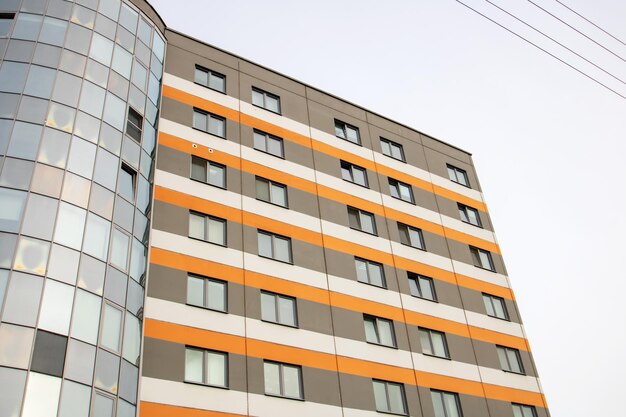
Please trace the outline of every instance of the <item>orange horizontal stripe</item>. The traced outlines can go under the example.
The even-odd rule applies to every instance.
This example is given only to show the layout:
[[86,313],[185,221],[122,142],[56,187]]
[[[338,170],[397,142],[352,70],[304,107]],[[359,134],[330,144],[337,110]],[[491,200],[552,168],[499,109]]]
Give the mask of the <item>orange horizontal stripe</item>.
[[244,417],[244,415],[218,412],[177,406],[141,401],[139,408],[139,417]]

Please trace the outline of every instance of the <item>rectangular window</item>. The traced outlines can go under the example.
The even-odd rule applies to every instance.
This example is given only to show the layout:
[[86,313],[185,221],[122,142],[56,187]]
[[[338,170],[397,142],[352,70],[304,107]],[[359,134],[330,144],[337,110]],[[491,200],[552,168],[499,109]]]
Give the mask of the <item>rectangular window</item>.
[[301,367],[299,366],[282,363],[264,361],[264,376],[265,394],[275,396],[297,399],[303,399],[302,374]]
[[143,117],[136,111],[132,108],[128,106],[128,113],[126,129],[126,134],[137,142],[141,142],[142,131],[143,121]]
[[196,156],[192,156],[191,171],[191,178],[220,188],[226,188],[226,166],[210,161],[201,158]]
[[527,405],[519,404],[512,404],[513,412],[513,416],[516,417],[537,417],[537,415],[535,407]]
[[462,412],[458,394],[449,392],[431,390],[431,397],[435,414],[435,417],[462,417]]
[[496,272],[495,271],[495,267],[493,261],[492,256],[490,252],[482,249],[470,246],[470,250],[473,260],[474,266]]
[[412,189],[410,185],[388,177],[388,181],[390,189],[390,193],[392,197],[411,203],[414,203],[414,199]]
[[281,114],[280,97],[270,93],[254,87],[252,89],[252,104],[278,114]]
[[449,178],[452,181],[458,183],[467,187],[470,187],[467,174],[465,170],[456,167],[449,164],[448,163],[447,167]]
[[425,247],[422,230],[402,223],[398,222],[398,227],[400,238],[401,243],[418,249],[425,250]]
[[136,172],[129,167],[122,163],[119,173],[118,188],[118,194],[123,197],[130,202],[134,202],[135,196],[135,192]]
[[463,222],[471,224],[478,227],[483,227],[481,222],[478,210],[468,206],[458,203],[458,207],[460,218]]
[[411,295],[417,297],[432,301],[437,301],[436,296],[433,279],[428,277],[422,276],[408,271],[408,276],[409,284]]
[[397,143],[381,137],[380,140],[382,151],[383,154],[392,158],[405,162],[405,158],[403,150],[403,146]]
[[407,409],[403,384],[378,380],[373,380],[373,385],[376,408],[377,411],[381,412],[405,415],[407,414]]
[[195,83],[202,85],[211,89],[219,92],[226,93],[225,79],[226,79],[225,75],[216,72],[196,65],[195,70]]
[[523,367],[519,350],[512,348],[501,346],[496,346],[499,360],[500,361],[501,369],[505,371],[520,374],[525,374]]
[[368,233],[373,235],[377,235],[377,232],[374,214],[352,207],[347,207],[349,220],[349,224],[351,228]]
[[360,135],[358,127],[353,126],[344,122],[335,119],[335,132],[336,136],[342,139],[356,144],[361,145]]
[[205,132],[222,138],[226,138],[226,119],[220,116],[213,114],[194,108],[193,113],[193,128],[200,130]]
[[483,293],[482,295],[487,314],[489,316],[494,317],[505,320],[509,320],[508,312],[506,308],[505,300],[503,298],[488,294]]
[[189,237],[202,240],[223,246],[226,246],[226,220],[211,216],[195,212],[189,212]]
[[261,291],[261,306],[262,320],[285,325],[293,327],[297,327],[297,318],[296,299],[292,297]]
[[8,34],[10,30],[13,23],[13,21],[15,17],[15,13],[0,13],[0,37],[6,37]]
[[357,280],[361,282],[384,288],[386,288],[386,285],[383,267],[382,264],[364,259],[355,257],[355,263],[357,275]]
[[223,312],[227,312],[227,283],[223,281],[204,277],[192,274],[188,274],[187,287],[187,304],[206,308]]
[[364,321],[366,340],[369,343],[377,344],[392,347],[396,347],[395,333],[394,330],[393,321],[387,319],[366,315],[364,315]]
[[290,238],[264,231],[258,230],[258,252],[259,256],[269,258],[288,263],[292,263],[291,240]]
[[228,355],[227,353],[187,347],[185,351],[185,381],[195,383],[220,387],[228,388]]
[[366,169],[356,165],[350,163],[345,161],[341,161],[341,168],[342,178],[345,180],[367,188],[368,188],[368,181],[366,171]]
[[444,358],[450,358],[446,340],[445,333],[429,329],[419,328],[418,331],[423,354],[433,356]]
[[254,129],[254,148],[257,150],[282,158],[284,158],[284,148],[283,139]]
[[261,177],[256,177],[256,199],[283,207],[288,207],[287,190],[287,186]]

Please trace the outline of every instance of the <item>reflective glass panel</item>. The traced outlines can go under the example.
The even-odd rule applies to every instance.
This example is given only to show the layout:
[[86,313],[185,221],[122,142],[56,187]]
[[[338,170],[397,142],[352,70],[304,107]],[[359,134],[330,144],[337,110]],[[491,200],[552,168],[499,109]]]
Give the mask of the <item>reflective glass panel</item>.
[[7,92],[21,93],[26,81],[28,70],[28,64],[5,61],[0,69],[0,90]]
[[80,250],[82,242],[83,232],[86,215],[85,210],[79,208],[61,201],[59,208],[59,211],[54,238],[54,241],[78,250]]
[[68,349],[67,351],[64,377],[76,381],[89,385],[91,385],[93,381],[93,377],[95,358],[96,348],[93,346],[74,339],[69,339]]
[[76,278],[79,260],[79,252],[70,249],[59,245],[54,244],[52,247],[48,269],[48,277],[74,285],[76,282]]
[[86,178],[91,179],[94,165],[95,158],[96,146],[93,144],[73,136],[68,162],[68,170],[73,172]]
[[126,312],[126,317],[124,331],[124,335],[123,358],[136,365],[139,365],[139,357],[141,342],[141,322],[134,316]]
[[122,317],[122,313],[119,309],[115,308],[108,304],[105,304],[103,326],[102,331],[101,342],[103,346],[115,351],[119,351],[120,333]]
[[17,417],[20,415],[20,410],[22,403],[27,372],[10,368],[0,367],[0,385],[3,389],[0,389],[0,416]]
[[34,333],[34,329],[26,327],[12,325],[7,323],[2,323],[0,326],[0,365],[18,368],[28,369],[29,365],[30,355],[33,343]]
[[67,22],[63,20],[45,17],[43,22],[43,26],[40,33],[39,38],[40,42],[48,43],[53,45],[62,46],[66,31],[67,27]]
[[19,229],[25,204],[26,194],[25,192],[3,188],[0,188],[0,201],[3,201],[0,205],[0,229],[9,232],[17,232]]
[[129,238],[127,235],[116,229],[114,229],[113,235],[113,239],[111,253],[111,257],[110,262],[114,265],[120,268],[125,271],[127,269],[129,248]]
[[43,296],[39,321],[39,328],[51,331],[59,334],[68,335],[74,295],[74,287],[62,284],[52,280],[47,280]]
[[39,275],[45,275],[50,246],[50,243],[45,241],[29,238],[23,236],[19,239],[13,269],[33,273]]
[[117,393],[118,387],[119,362],[120,358],[108,352],[98,348],[96,363],[95,379],[94,384],[97,387],[113,393]]
[[56,71],[52,69],[34,65],[31,65],[24,92],[24,94],[45,98],[50,98],[55,77]]
[[72,337],[94,344],[97,342],[98,330],[100,316],[101,298],[99,297],[78,289],[76,293],[76,297],[74,305],[74,310],[71,333]]
[[51,102],[46,120],[46,125],[51,127],[65,131],[71,133],[73,129],[74,120],[76,110],[74,109],[57,103]]
[[28,206],[25,213],[22,229],[23,234],[47,240],[51,240],[53,232],[54,222],[56,215],[58,200],[42,196],[35,194],[31,194],[29,200]]
[[94,59],[106,66],[110,66],[113,49],[113,43],[98,33],[94,33],[92,40],[89,56]]
[[58,417],[84,417],[88,416],[90,403],[91,391],[90,387],[65,380],[62,388],[60,408]]
[[93,398],[94,403],[92,417],[112,417],[114,402],[112,398],[101,395],[96,393]]
[[53,129],[45,128],[39,153],[38,161],[43,163],[61,168],[65,167],[70,141],[70,135],[66,133]]
[[61,379],[56,377],[46,375],[34,372],[30,372],[29,378],[26,390],[22,417],[56,417],[61,385]]
[[110,224],[111,223],[92,213],[88,214],[87,223],[85,231],[85,238],[83,247],[83,251],[101,260],[106,261],[108,252],[110,228]]

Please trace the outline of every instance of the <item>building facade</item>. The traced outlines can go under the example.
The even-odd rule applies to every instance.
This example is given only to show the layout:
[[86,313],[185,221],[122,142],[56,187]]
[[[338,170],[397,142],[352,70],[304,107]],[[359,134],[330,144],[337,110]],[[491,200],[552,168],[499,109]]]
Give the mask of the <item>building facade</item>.
[[549,414],[476,174],[469,153],[326,93],[167,28],[151,6],[142,0],[10,0],[0,3],[0,384],[0,417],[146,417],[319,416],[366,417],[389,414],[429,417],[545,417]]

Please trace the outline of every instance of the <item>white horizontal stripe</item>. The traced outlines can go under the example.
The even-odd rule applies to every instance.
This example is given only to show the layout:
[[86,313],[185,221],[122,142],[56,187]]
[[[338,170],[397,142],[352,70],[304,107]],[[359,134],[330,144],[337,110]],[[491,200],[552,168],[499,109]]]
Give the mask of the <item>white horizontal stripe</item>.
[[289,281],[311,286],[324,289],[328,289],[326,274],[324,273],[293,265],[265,258],[252,254],[244,253],[244,257],[245,269],[254,272],[283,279]]
[[377,164],[387,167],[402,173],[422,180],[430,183],[432,181],[430,179],[431,175],[428,171],[412,165],[400,161],[385,155],[377,152],[373,152],[374,160]]
[[443,226],[452,229],[456,230],[474,237],[485,240],[489,242],[496,243],[494,233],[491,231],[469,224],[457,219],[447,216],[441,215]]
[[391,241],[392,253],[400,257],[448,271],[453,271],[451,259],[444,256],[439,255],[426,251],[420,250],[397,242]]
[[186,383],[153,378],[141,376],[140,395],[141,401],[157,403],[189,408],[218,411],[219,412],[247,415],[247,399],[248,395],[244,392]]
[[247,337],[250,338],[288,346],[330,354],[335,354],[335,350],[333,340],[333,336],[297,328],[290,327],[272,323],[265,322],[254,319],[246,318],[246,325]]
[[518,323],[503,320],[471,311],[466,311],[467,320],[469,325],[477,327],[522,338],[525,338],[522,326]]
[[435,174],[431,173],[431,182],[436,185],[454,192],[475,200],[480,202],[484,202],[483,195],[481,192],[475,189],[469,188],[457,183],[453,182],[448,178],[439,176]]
[[356,244],[370,248],[387,253],[390,253],[390,241],[381,237],[373,235],[367,233],[334,223],[322,220],[322,229],[324,234],[330,236]]
[[243,210],[249,213],[251,213],[274,220],[277,220],[290,225],[297,225],[297,226],[314,232],[321,233],[320,219],[297,211],[278,207],[272,204],[254,199],[243,195]]
[[517,389],[540,393],[541,391],[537,378],[531,376],[515,374],[497,369],[483,367],[479,367],[481,376],[484,383],[489,384],[502,386]]
[[418,313],[436,317],[464,324],[466,324],[464,310],[459,308],[436,302],[430,301],[404,294],[401,294],[404,309]]
[[340,293],[354,297],[363,299],[400,308],[401,307],[399,293],[382,288],[352,280],[331,275],[329,275],[329,286],[331,291]]
[[240,101],[238,99],[197,84],[169,73],[165,72],[163,76],[163,84],[177,89],[201,98],[234,110],[238,110]]
[[147,297],[145,305],[145,317],[148,318],[200,329],[223,333],[244,337],[245,335],[245,325],[243,317],[232,314],[228,314],[160,299],[152,297]]
[[372,150],[342,139],[338,137],[315,128],[311,127],[311,137],[315,140],[346,152],[368,160],[373,162],[373,152]]
[[410,369],[413,369],[410,352],[393,348],[371,344],[366,342],[343,338],[335,337],[337,355],[352,358]]
[[456,260],[452,260],[453,266],[456,273],[462,275],[477,279],[485,282],[490,283],[504,287],[509,288],[508,280],[506,276],[502,274],[482,269],[473,265],[467,264]]
[[305,166],[290,161],[286,159],[279,158],[252,148],[241,146],[241,157],[245,160],[253,162],[267,167],[308,181],[315,182],[315,171]]
[[420,371],[473,381],[480,381],[480,376],[478,367],[475,365],[457,361],[425,355],[413,352],[412,354],[415,365],[415,369]]
[[[259,417],[318,417],[322,416],[327,417],[342,417],[342,411],[341,407],[307,401],[296,401],[289,399],[275,397],[255,394],[249,394],[249,415]],[[306,399],[306,386],[304,386],[304,393]]]
[[380,193],[371,189],[363,187],[340,178],[322,172],[316,171],[317,179],[318,184],[344,193],[357,198],[375,203],[376,204],[382,204],[382,198]]
[[[242,195],[219,188],[215,187],[183,177],[173,174],[169,172],[157,169],[155,172],[155,185],[163,187],[182,193],[209,201],[213,201],[226,206],[241,209],[241,205]],[[214,214],[219,215],[219,213]]]
[[310,133],[309,126],[272,112],[258,107],[244,101],[240,101],[240,106],[241,112],[245,114],[272,124],[285,129],[310,138]]
[[206,151],[206,158],[210,160],[210,149],[214,152],[222,152],[236,157],[240,157],[240,145],[234,142],[210,134],[179,123],[174,122],[164,118],[160,118],[159,131],[174,136],[181,138],[189,142],[190,148],[195,143],[202,152]]
[[440,226],[441,222],[440,214],[438,212],[432,211],[418,205],[415,205],[382,193],[382,197],[384,206],[403,213],[419,218],[423,219]]

